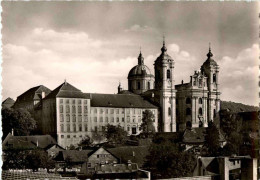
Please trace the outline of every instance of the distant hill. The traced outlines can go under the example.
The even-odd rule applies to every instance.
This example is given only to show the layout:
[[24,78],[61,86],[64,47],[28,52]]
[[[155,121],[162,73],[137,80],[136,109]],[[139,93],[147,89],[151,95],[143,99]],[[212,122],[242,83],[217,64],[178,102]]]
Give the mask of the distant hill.
[[220,106],[221,110],[225,109],[229,109],[230,111],[235,113],[242,112],[246,112],[259,111],[259,107],[247,105],[241,103],[237,103],[229,101],[221,101]]

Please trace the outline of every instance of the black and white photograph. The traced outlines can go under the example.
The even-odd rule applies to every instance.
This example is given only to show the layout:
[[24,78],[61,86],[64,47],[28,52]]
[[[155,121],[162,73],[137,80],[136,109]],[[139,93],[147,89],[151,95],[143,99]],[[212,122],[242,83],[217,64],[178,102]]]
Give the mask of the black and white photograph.
[[81,1],[2,1],[1,23],[2,27],[1,82],[2,107],[1,111],[2,143],[1,180],[12,180],[101,179],[216,180],[260,180],[260,115],[259,111],[260,101],[259,29],[260,6],[259,1]]

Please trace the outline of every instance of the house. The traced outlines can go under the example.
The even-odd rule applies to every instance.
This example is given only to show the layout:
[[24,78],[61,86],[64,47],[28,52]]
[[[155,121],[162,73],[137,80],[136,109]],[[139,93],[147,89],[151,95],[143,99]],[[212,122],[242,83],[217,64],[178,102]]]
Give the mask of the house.
[[[55,167],[59,168],[63,166],[66,161],[70,161],[73,167],[81,169],[83,171],[93,172],[96,166],[97,165],[104,164],[119,163],[119,159],[110,152],[104,148],[100,147],[98,148],[87,150],[68,150],[60,151],[56,157],[54,159],[57,163],[56,162],[57,166]],[[82,168],[86,168],[87,169],[82,169]],[[85,162],[86,166],[84,164]]]
[[129,163],[127,162],[135,163],[140,167],[142,168],[144,164],[146,157],[149,153],[149,146],[120,146],[122,147],[110,148],[107,150],[110,152],[120,159],[120,163]]
[[[200,154],[201,149],[203,146],[205,142],[206,132],[206,128],[204,127],[200,127],[198,128],[186,129],[183,134],[182,137],[182,144],[184,147],[186,151],[192,151]],[[223,135],[219,129],[219,140],[221,144],[222,148],[225,145],[226,141]]]
[[38,148],[42,149],[46,149],[49,146],[57,143],[55,139],[49,135],[42,135],[24,136],[15,136],[10,133],[9,133],[2,143],[2,147],[3,151],[10,149],[23,150],[34,149]]
[[2,102],[2,108],[11,108],[14,104],[15,102],[12,98],[8,97],[7,99]]

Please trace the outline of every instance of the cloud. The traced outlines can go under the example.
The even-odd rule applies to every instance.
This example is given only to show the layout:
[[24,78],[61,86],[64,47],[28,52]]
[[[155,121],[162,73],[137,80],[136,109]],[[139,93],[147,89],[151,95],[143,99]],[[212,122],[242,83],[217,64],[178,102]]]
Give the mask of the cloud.
[[151,28],[145,25],[143,26],[136,24],[134,25],[133,25],[127,29],[123,30],[126,32],[141,32],[150,31],[151,29]]
[[[111,93],[116,93],[118,84],[120,80],[125,90],[127,87],[127,75],[131,68],[137,64],[137,56],[131,56],[132,52],[127,48],[125,44],[130,45],[121,39],[116,39],[112,42],[104,39],[94,39],[85,32],[70,32],[56,31],[52,29],[34,28],[25,38],[23,44],[8,43],[3,45],[3,70],[2,74],[3,98],[11,97],[14,98],[30,88],[42,84],[52,89],[56,88],[60,84],[66,79],[70,83],[84,92]],[[235,57],[225,56],[216,60],[220,67],[220,86],[222,94],[221,99],[257,105],[258,93],[258,88],[257,84],[258,80],[258,44],[251,45],[253,46],[240,51]],[[177,85],[183,80],[188,83],[195,70],[199,70],[203,62],[188,51],[177,44],[173,42],[167,46],[168,50],[167,53],[175,60],[175,81]],[[153,64],[160,53],[144,55],[146,65],[150,68],[151,72],[154,73],[154,68]],[[136,31],[146,28],[137,25],[129,28]]]
[[224,57],[218,62],[220,67],[220,84],[222,91],[222,99],[227,100],[241,102],[247,104],[251,104],[258,105],[258,80],[259,72],[258,63],[259,47],[257,44],[253,44],[252,47],[243,50],[234,58],[226,56]]
[[33,86],[36,86],[42,84],[52,89],[56,88],[65,78],[69,82],[85,92],[96,92],[103,93],[107,92],[112,93],[117,91],[116,88],[120,79],[123,84],[127,85],[127,75],[121,72],[129,72],[129,67],[133,67],[136,63],[136,57],[131,57],[121,58],[117,57],[118,51],[117,46],[121,46],[117,42],[114,44],[109,44],[105,41],[90,38],[87,33],[79,32],[75,32],[71,33],[67,32],[58,32],[51,29],[46,29],[36,28],[26,38],[27,40],[24,45],[8,44],[3,45],[3,70],[2,74],[3,78],[3,96],[6,97],[10,96],[14,98]]

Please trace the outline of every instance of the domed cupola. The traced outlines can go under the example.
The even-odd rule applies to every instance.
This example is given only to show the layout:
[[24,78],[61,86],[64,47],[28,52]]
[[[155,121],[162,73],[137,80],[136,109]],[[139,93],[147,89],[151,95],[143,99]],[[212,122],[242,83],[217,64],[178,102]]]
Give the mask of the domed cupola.
[[138,57],[138,65],[134,66],[129,72],[128,77],[128,87],[129,91],[133,92],[137,94],[140,94],[150,89],[153,89],[154,79],[154,75],[152,75],[150,70],[144,63],[144,59],[142,54],[140,50],[140,53]]
[[156,63],[161,63],[165,61],[165,62],[169,62],[173,61],[172,57],[167,54],[167,49],[165,45],[165,40],[163,40],[163,47],[161,48],[161,52],[160,56],[156,59],[155,63],[158,64]]
[[213,58],[212,59],[213,55],[211,51],[211,49],[209,46],[209,52],[207,53],[207,57],[208,57],[206,61],[204,62],[202,66],[206,67],[213,66],[218,66],[218,65],[214,59]]

